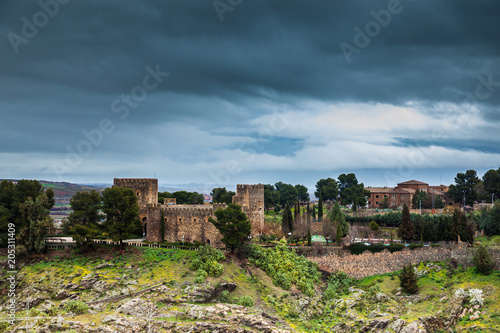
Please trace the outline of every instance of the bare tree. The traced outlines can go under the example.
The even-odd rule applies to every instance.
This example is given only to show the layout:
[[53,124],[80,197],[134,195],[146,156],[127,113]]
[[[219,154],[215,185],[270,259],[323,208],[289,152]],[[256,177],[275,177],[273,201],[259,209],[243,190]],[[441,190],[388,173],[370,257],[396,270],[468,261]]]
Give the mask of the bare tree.
[[328,216],[325,216],[322,221],[323,236],[325,237],[328,247],[328,240],[333,241],[336,237],[337,231],[336,227],[335,222],[329,219]]
[[295,218],[293,222],[293,232],[292,236],[297,239],[302,239],[304,242],[307,236],[307,222],[305,218],[303,218],[299,213]]

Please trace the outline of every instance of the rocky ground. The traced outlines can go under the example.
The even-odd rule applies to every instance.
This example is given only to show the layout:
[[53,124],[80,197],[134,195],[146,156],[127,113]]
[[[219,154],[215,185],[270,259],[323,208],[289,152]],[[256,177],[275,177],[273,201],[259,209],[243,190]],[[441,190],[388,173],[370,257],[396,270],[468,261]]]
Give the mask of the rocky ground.
[[[18,284],[16,295],[18,321],[11,327],[5,322],[0,325],[0,332],[28,331],[33,332],[308,332],[500,332],[499,297],[500,276],[498,272],[480,279],[468,271],[460,268],[452,272],[447,272],[446,264],[425,264],[418,267],[420,294],[407,296],[398,287],[398,279],[392,274],[365,279],[349,289],[349,293],[327,301],[322,298],[321,290],[325,286],[318,286],[318,296],[307,297],[294,288],[289,291],[276,287],[265,273],[256,267],[239,262],[240,267],[225,261],[224,275],[218,278],[208,278],[201,285],[194,282],[195,273],[188,270],[187,263],[193,255],[187,251],[156,253],[149,249],[147,253],[100,257],[71,259],[67,257],[26,264],[17,277]],[[5,320],[9,300],[4,284],[0,312]],[[481,289],[482,304],[475,302],[469,291]],[[237,305],[244,296],[251,296],[254,304]],[[7,277],[4,270],[2,281]],[[23,311],[29,306],[29,312]]]

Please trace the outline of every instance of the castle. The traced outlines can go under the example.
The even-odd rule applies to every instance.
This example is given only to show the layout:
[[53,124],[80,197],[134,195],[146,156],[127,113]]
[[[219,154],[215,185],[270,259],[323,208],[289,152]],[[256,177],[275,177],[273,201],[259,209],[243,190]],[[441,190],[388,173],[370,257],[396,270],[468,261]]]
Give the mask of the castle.
[[[129,188],[135,192],[138,198],[141,224],[147,241],[152,242],[162,242],[162,229],[164,233],[163,239],[168,242],[187,241],[197,241],[209,243],[215,246],[221,246],[222,235],[208,219],[214,216],[214,212],[219,208],[225,208],[227,204],[199,205],[175,205],[175,199],[165,199],[163,204],[158,203],[158,179],[150,178],[115,178],[113,186]],[[264,227],[264,184],[255,185],[237,185],[236,195],[232,197],[232,202],[241,206],[243,211],[248,217],[252,224],[252,234],[257,234]]]

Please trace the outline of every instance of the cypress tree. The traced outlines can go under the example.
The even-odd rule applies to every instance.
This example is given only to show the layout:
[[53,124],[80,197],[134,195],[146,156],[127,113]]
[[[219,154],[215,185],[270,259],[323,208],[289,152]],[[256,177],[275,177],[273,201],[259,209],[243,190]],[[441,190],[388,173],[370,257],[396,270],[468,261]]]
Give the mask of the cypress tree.
[[316,220],[316,208],[314,204],[312,206],[312,217],[315,222]]
[[308,246],[311,246],[312,238],[311,231],[310,233],[310,229],[308,226],[307,231],[307,240]]
[[469,233],[468,231],[467,220],[466,216],[464,212],[460,212],[459,227],[459,234],[462,241],[466,242],[470,242],[472,241],[472,237]]
[[164,212],[165,211],[161,210],[161,222],[160,220],[161,225],[160,229],[161,237],[161,243],[164,243],[165,241],[165,221]]
[[290,206],[287,202],[283,211],[282,216],[282,230],[288,237],[288,233],[291,233],[293,228],[293,217]]
[[456,207],[453,213],[453,218],[452,223],[451,230],[450,234],[453,241],[458,241],[458,237],[460,234],[460,229],[459,225],[460,223],[460,219],[461,211],[457,208]]
[[323,217],[323,206],[322,193],[320,189],[319,194],[318,211],[318,221],[321,222]]
[[398,229],[398,233],[399,237],[406,241],[409,240],[413,239],[414,235],[413,225],[411,221],[411,218],[408,207],[406,204],[404,204],[402,214],[402,218],[401,223]]

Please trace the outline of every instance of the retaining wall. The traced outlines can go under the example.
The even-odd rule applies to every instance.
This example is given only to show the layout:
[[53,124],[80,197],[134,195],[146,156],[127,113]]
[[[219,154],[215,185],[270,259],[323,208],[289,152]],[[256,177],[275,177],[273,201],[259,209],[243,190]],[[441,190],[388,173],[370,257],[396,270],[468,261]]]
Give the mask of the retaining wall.
[[[404,265],[410,264],[416,264],[427,261],[442,261],[451,258],[455,258],[458,262],[466,267],[473,266],[472,259],[477,248],[457,247],[439,247],[435,248],[418,248],[414,250],[406,248],[401,251],[390,253],[387,249],[377,253],[371,253],[368,250],[359,255],[353,255],[343,250],[331,251],[326,255],[318,256],[308,255],[308,259],[317,262],[321,269],[331,272],[338,270],[342,270],[350,276],[358,279],[372,275],[388,273],[402,269]],[[500,269],[500,249],[494,249],[488,248],[496,269]]]

